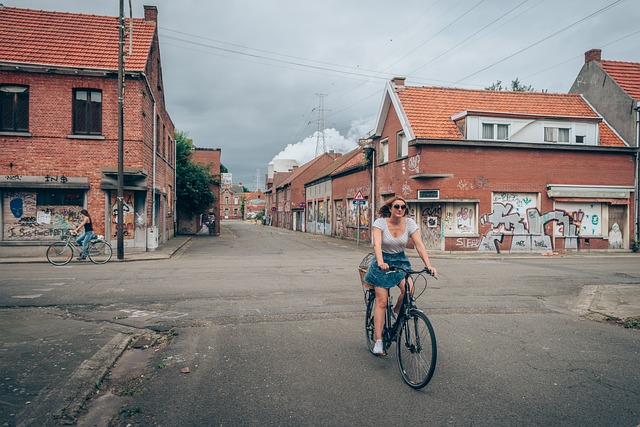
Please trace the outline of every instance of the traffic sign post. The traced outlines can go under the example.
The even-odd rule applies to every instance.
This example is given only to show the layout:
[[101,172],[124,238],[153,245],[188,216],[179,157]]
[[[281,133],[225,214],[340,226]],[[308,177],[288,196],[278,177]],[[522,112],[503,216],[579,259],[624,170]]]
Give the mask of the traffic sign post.
[[357,246],[359,246],[360,226],[361,226],[360,219],[360,206],[365,204],[366,200],[361,190],[358,190],[353,200],[353,202],[357,207],[357,229],[356,233],[357,237]]

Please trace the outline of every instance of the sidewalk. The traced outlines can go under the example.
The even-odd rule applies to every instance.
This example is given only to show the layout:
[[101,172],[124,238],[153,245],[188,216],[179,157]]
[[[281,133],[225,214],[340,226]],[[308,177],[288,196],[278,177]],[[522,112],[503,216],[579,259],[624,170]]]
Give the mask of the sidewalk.
[[[154,251],[136,251],[128,253],[126,251],[122,260],[117,259],[117,252],[115,247],[113,251],[111,262],[119,262],[136,261],[151,260],[168,259],[188,242],[193,236],[179,235],[162,244]],[[0,264],[27,263],[48,263],[45,254],[46,248],[43,247],[42,256],[38,257],[28,257],[0,258]]]

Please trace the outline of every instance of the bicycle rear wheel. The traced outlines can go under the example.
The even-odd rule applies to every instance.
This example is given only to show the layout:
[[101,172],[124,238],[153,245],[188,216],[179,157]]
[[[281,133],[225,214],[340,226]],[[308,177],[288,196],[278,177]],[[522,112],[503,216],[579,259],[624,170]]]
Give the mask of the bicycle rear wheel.
[[99,264],[103,264],[107,262],[111,259],[112,255],[112,249],[109,243],[102,241],[90,243],[88,248],[87,253],[90,259],[94,263]]
[[410,386],[416,389],[419,389],[427,385],[433,376],[435,370],[437,357],[437,349],[435,333],[429,320],[425,314],[418,310],[411,310],[408,318],[404,321],[402,326],[399,331],[397,339],[397,360],[400,371],[404,381]]
[[71,246],[65,242],[55,242],[49,246],[46,252],[46,256],[48,261],[52,264],[58,266],[65,265],[70,262],[73,257],[73,250]]
[[375,344],[374,327],[374,319],[375,297],[375,292],[372,288],[366,291],[366,307],[365,328],[365,332],[368,350],[373,354],[373,349]]

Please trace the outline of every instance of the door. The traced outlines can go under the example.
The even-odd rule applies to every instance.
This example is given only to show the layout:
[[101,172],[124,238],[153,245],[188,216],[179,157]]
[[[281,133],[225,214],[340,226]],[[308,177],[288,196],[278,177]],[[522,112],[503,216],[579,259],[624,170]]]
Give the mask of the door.
[[439,251],[443,250],[443,227],[442,220],[443,208],[441,203],[424,203],[419,205],[420,213],[419,223],[421,231],[423,242],[427,250],[432,250]]
[[625,244],[626,228],[626,210],[624,205],[610,205],[608,211],[609,221],[608,225],[609,245],[609,249],[623,249],[629,247]]

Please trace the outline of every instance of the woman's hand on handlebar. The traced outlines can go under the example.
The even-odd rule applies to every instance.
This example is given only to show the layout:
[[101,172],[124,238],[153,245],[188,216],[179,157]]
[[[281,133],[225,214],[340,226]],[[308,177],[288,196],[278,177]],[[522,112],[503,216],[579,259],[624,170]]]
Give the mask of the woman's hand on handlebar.
[[384,262],[383,263],[379,263],[378,265],[381,270],[385,271],[389,270],[390,267],[388,263]]
[[431,276],[435,278],[436,279],[438,279],[437,269],[434,267],[426,267],[429,269]]

